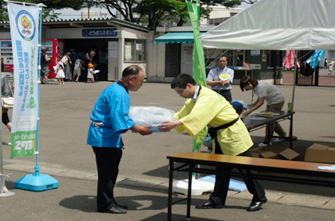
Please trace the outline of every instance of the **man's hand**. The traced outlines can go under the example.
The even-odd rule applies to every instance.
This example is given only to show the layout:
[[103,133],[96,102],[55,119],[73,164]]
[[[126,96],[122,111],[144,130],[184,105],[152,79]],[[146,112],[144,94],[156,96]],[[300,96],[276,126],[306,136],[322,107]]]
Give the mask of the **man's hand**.
[[253,112],[250,110],[248,110],[242,113],[243,116],[247,116]]
[[130,129],[139,133],[144,136],[144,135],[148,135],[152,134],[152,132],[149,127],[144,127],[137,124],[136,124],[131,128]]
[[230,81],[228,80],[223,80],[221,79],[220,81],[221,85],[225,85],[230,84]]
[[152,130],[151,132],[150,128],[146,127],[143,127],[141,126],[138,132],[142,135],[143,135],[143,136],[152,134]]
[[159,127],[159,130],[164,131],[168,131],[172,129],[177,126],[181,125],[183,124],[179,121],[164,121],[163,124],[162,123]]

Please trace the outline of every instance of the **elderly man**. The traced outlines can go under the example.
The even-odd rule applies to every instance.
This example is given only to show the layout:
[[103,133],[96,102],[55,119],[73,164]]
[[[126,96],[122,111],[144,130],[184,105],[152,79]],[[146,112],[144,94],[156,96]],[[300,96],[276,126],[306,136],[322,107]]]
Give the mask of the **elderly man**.
[[225,97],[227,101],[231,102],[232,101],[231,88],[232,90],[231,84],[233,80],[234,76],[234,70],[231,69],[227,67],[228,63],[228,61],[227,56],[223,55],[218,58],[217,62],[217,66],[213,68],[209,71],[207,79],[207,83],[212,89],[220,94],[224,97]]
[[148,135],[152,133],[150,129],[136,124],[128,115],[130,107],[130,96],[127,91],[137,91],[142,85],[145,78],[145,73],[138,65],[132,65],[124,69],[121,80],[106,88],[99,97],[92,111],[90,119],[92,121],[89,128],[87,144],[91,145],[95,154],[98,174],[97,208],[99,212],[122,214],[127,212],[127,206],[122,206],[117,203],[114,198],[114,194],[113,190],[115,186],[117,178],[119,164],[122,156],[123,144],[121,134],[127,132],[129,129],[137,132],[143,135]]

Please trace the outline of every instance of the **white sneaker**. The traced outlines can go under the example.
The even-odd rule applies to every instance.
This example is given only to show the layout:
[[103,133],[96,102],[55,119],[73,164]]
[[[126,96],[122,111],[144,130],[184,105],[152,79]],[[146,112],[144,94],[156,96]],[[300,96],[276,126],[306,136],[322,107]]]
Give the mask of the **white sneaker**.
[[273,144],[270,142],[269,146],[267,142],[261,142],[263,143],[259,143],[258,146],[259,147],[271,146]]
[[281,138],[279,137],[274,140],[275,143],[279,143],[285,140],[283,139],[285,138]]

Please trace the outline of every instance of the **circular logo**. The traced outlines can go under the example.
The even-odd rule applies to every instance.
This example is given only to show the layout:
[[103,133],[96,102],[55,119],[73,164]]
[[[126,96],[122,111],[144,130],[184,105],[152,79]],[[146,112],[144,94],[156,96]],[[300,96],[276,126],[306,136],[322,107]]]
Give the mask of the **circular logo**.
[[218,77],[222,80],[228,80],[230,77],[230,75],[225,73],[222,74]]
[[27,41],[31,41],[34,37],[35,36],[36,28],[35,21],[33,17],[29,12],[25,10],[20,10],[16,17],[16,23],[18,31],[20,35],[23,39]]

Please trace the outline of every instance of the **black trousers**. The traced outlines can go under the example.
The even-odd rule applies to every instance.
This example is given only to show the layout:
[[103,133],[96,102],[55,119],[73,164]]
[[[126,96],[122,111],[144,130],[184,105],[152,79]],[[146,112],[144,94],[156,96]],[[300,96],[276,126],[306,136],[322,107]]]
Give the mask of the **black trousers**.
[[232,95],[230,90],[214,90],[221,95],[230,103],[232,102]]
[[[214,202],[215,204],[220,205],[225,205],[231,174],[231,168],[225,167],[217,167],[216,170],[216,178],[214,190],[210,196],[210,200]],[[243,179],[246,185],[248,190],[253,196],[252,201],[266,201],[265,192],[263,187],[257,180],[252,177],[252,174],[256,174],[258,172],[251,170],[240,170],[240,171],[243,175]],[[251,154],[249,150],[237,156],[247,156],[251,157]],[[221,154],[222,154],[221,148],[218,146],[219,147],[214,149],[216,149],[216,153]]]
[[97,208],[99,212],[104,212],[107,208],[115,205],[114,193],[113,190],[115,186],[118,174],[119,168],[119,164],[121,160],[122,154],[122,148],[110,148],[96,147],[92,147],[96,157],[96,161],[98,173],[97,196]]

